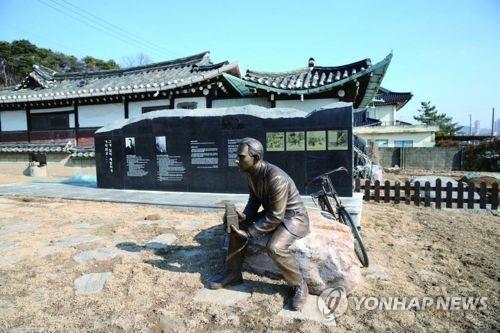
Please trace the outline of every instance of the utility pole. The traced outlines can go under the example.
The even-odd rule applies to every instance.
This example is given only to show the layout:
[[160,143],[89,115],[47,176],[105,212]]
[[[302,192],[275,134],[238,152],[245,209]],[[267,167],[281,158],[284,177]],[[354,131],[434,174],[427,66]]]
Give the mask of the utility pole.
[[492,118],[491,133],[492,138],[494,135],[494,126],[495,120],[494,122],[495,112],[495,108],[492,108]]

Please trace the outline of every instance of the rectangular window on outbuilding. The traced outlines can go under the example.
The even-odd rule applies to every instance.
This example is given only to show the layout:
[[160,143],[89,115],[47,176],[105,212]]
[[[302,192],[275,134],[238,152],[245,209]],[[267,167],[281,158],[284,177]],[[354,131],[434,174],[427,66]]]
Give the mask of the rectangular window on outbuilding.
[[405,148],[408,147],[413,147],[413,140],[396,140],[394,141],[395,147]]
[[388,139],[378,139],[376,140],[378,147],[388,147]]
[[194,101],[190,101],[188,102],[181,102],[177,103],[176,108],[179,109],[196,109],[198,107],[198,103]]
[[158,106],[142,107],[142,114],[155,111],[164,110],[170,109],[170,105],[160,105]]
[[39,166],[42,166],[47,164],[46,154],[39,154],[33,153],[31,154],[30,155],[30,162],[33,162],[38,163]]
[[69,113],[42,113],[38,114],[31,114],[31,130],[48,130],[65,129],[69,129]]

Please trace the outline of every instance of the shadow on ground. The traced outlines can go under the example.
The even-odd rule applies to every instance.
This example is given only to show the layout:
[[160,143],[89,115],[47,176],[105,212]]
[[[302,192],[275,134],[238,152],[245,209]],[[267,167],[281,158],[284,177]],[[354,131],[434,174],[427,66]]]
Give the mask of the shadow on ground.
[[[196,234],[194,238],[199,245],[167,245],[163,248],[158,250],[150,249],[144,245],[140,245],[133,242],[123,242],[116,244],[116,247],[122,250],[131,252],[152,251],[162,259],[155,259],[145,260],[144,262],[156,267],[162,269],[174,272],[191,273],[199,273],[201,281],[205,288],[208,288],[209,282],[212,277],[224,270],[224,263],[225,251],[221,250],[221,245],[224,234],[224,229],[220,226],[214,226],[203,230]],[[256,280],[244,280],[244,285],[249,288],[254,292],[266,294],[272,294],[281,293],[284,299],[289,291],[285,284],[272,283]]]

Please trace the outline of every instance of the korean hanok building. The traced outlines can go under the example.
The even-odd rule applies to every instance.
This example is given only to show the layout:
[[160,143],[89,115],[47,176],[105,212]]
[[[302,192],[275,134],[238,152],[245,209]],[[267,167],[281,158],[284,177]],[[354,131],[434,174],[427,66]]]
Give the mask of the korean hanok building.
[[319,67],[311,57],[306,67],[288,72],[263,72],[248,70],[245,76],[241,75],[238,62],[228,62],[212,63],[209,51],[193,56],[131,68],[91,72],[63,73],[36,65],[20,85],[0,90],[0,168],[2,172],[13,173],[25,172],[28,162],[35,161],[45,166],[50,176],[65,176],[80,172],[95,174],[93,139],[94,131],[116,120],[132,118],[151,111],[177,109],[212,108],[247,105],[251,104],[269,108],[287,107],[311,111],[339,101],[352,103],[354,109],[363,109],[373,102],[392,58],[392,53],[375,65],[368,59],[340,66]]

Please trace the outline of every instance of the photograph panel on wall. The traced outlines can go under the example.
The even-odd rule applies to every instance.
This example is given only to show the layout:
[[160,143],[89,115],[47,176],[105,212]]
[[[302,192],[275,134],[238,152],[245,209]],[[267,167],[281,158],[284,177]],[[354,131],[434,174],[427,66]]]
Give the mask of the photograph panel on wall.
[[156,154],[165,154],[167,153],[166,138],[165,136],[156,136],[155,144]]
[[326,131],[307,131],[306,135],[307,145],[307,150],[310,151],[322,151],[326,150]]
[[135,155],[135,137],[125,137],[125,154],[128,155]]
[[285,136],[284,132],[267,132],[266,135],[266,150],[269,151],[284,151],[285,149]]
[[304,151],[305,149],[305,132],[301,131],[296,131],[298,132],[286,132],[286,150],[289,151]]
[[329,130],[328,133],[328,150],[348,150],[348,131],[346,130]]

